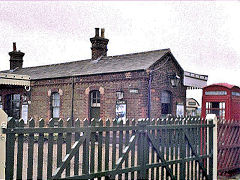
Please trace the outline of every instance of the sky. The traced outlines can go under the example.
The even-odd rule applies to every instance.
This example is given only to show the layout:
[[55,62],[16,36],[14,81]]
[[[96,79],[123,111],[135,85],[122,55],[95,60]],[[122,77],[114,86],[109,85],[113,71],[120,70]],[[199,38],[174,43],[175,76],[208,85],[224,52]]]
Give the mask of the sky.
[[40,1],[36,2],[30,1],[11,2],[5,1],[0,3],[0,70],[4,70],[9,69],[9,57],[8,52],[12,51],[12,43],[17,42],[17,49],[25,53],[23,66],[26,67],[66,62],[87,59],[91,58],[91,44],[89,38],[93,37],[95,32],[94,27],[105,28],[105,37],[109,39],[108,50],[108,55],[116,55],[160,49],[170,48],[172,53],[184,70],[200,74],[209,75],[208,84],[224,82],[240,86],[240,25],[239,21],[240,15],[240,1],[172,1],[168,2],[162,1],[153,1],[149,2],[139,1],[101,1],[84,1],[52,2]]

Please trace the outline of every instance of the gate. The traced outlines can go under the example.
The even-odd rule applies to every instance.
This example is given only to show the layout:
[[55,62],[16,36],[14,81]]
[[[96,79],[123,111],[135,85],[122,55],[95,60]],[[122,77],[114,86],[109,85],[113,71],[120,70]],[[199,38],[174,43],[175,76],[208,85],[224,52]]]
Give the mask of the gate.
[[[7,122],[7,128],[2,130],[7,135],[6,154],[6,179],[91,179],[104,177],[104,179],[176,179],[213,179],[213,124],[201,124],[201,119],[163,119],[143,120],[136,122],[133,120],[127,120],[125,125],[122,120],[119,122],[106,120],[104,126],[102,120],[97,121],[92,120],[90,127],[88,120],[81,121],[77,119],[74,127],[71,127],[71,122],[69,119],[64,127],[63,120],[59,119],[58,127],[54,127],[54,122],[50,119],[48,127],[45,124],[44,120],[40,120],[38,126],[36,127],[33,119],[29,121],[29,127],[24,127],[23,120],[18,123],[12,118]],[[208,136],[200,135],[209,131]]]
[[240,131],[240,121],[238,120],[231,120],[225,121],[221,120],[218,124],[218,175],[225,176],[231,175],[231,171],[235,171],[239,169],[240,169],[240,135],[239,137]]

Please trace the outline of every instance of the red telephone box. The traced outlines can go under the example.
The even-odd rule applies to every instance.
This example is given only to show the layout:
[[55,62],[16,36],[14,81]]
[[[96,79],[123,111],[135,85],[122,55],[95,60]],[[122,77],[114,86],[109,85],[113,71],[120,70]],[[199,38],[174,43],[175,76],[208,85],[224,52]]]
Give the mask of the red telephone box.
[[225,83],[216,83],[218,84],[213,84],[205,87],[203,88],[202,107],[202,112],[201,114],[202,118],[206,118],[207,113],[208,114],[216,114],[218,118],[218,119],[222,119],[231,120],[231,119],[240,120],[240,89],[238,86],[232,85]]

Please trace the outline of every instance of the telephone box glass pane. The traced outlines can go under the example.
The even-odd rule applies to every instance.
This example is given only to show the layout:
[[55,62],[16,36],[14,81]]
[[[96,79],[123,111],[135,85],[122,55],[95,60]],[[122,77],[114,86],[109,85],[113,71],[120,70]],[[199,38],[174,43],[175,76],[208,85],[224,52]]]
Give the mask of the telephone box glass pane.
[[225,102],[206,102],[206,114],[216,114],[217,118],[220,119],[225,119]]

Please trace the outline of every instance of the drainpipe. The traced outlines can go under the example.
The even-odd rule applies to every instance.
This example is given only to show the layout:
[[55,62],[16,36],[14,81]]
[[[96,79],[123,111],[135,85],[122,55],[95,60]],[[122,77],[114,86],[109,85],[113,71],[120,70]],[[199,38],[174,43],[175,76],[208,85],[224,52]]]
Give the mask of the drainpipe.
[[147,116],[150,120],[151,110],[151,88],[152,76],[152,72],[150,69],[149,73],[148,86],[148,107],[147,105],[148,109],[148,114]]
[[74,109],[74,87],[75,89],[74,82],[74,77],[72,77],[72,96],[71,109],[71,114],[72,126],[74,126],[74,115],[73,117]]

